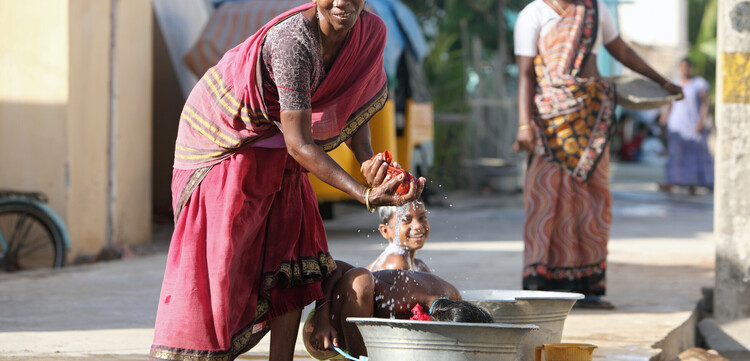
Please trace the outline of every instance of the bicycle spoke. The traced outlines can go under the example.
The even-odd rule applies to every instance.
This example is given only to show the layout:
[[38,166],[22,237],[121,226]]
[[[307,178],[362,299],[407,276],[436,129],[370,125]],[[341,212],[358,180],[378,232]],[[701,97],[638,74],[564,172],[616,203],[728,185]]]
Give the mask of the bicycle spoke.
[[[19,241],[24,239],[28,233],[32,224],[31,223],[22,230],[24,228],[24,224],[28,218],[26,214],[21,214],[18,218],[15,229],[13,233],[9,242],[9,248],[13,250],[14,254],[18,250],[22,243]],[[19,234],[19,232],[23,232],[23,234]]]
[[18,258],[24,258],[34,253],[38,250],[45,248],[50,248],[51,244],[47,242],[45,242],[45,238],[40,237],[36,237],[37,242],[32,242],[28,241],[24,242],[22,246],[18,248],[16,254]]
[[49,254],[54,254],[54,249],[45,252],[42,249],[51,245],[44,241],[48,238],[45,234],[40,234],[40,232],[44,233],[43,227],[35,218],[31,217],[24,213],[20,213],[15,218],[15,226],[8,243],[8,251],[5,256],[6,263],[5,268],[11,270],[29,269],[40,267],[46,267],[50,265],[49,258]]

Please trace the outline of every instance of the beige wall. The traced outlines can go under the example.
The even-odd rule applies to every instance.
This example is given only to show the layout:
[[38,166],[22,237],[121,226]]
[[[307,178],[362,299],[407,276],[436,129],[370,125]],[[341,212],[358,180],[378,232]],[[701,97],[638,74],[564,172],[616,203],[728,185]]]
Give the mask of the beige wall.
[[71,236],[75,253],[95,253],[104,245],[107,227],[107,205],[108,155],[109,89],[110,1],[92,0],[70,0],[69,5],[69,43],[70,55],[69,84],[71,92],[67,112],[68,122],[67,135],[70,140],[69,158],[70,186],[68,190],[67,215],[66,220]]
[[[51,206],[67,223],[73,247],[69,260],[80,254],[95,254],[109,242],[131,244],[149,241],[151,225],[151,9],[149,0],[0,0],[0,99],[0,188],[44,191],[49,197]],[[112,4],[116,4],[115,58],[112,64]],[[113,101],[111,85],[115,84]]]
[[117,36],[116,40],[117,74],[116,139],[114,140],[116,151],[115,167],[116,175],[115,213],[113,235],[116,241],[127,244],[136,244],[151,240],[152,196],[152,176],[151,171],[152,143],[152,25],[151,4],[150,0],[118,0]]
[[0,82],[0,189],[10,189],[28,191],[44,191],[50,198],[50,205],[65,217],[65,166],[67,147],[65,106],[68,99],[67,3],[63,1],[28,0],[24,1],[0,0]]

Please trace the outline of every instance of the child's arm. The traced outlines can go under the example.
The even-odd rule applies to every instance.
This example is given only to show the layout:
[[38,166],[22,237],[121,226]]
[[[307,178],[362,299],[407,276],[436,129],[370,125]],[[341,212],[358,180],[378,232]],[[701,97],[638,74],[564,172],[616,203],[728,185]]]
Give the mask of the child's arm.
[[338,336],[334,328],[330,322],[331,299],[331,295],[342,275],[354,267],[346,262],[336,260],[337,268],[329,277],[322,281],[321,286],[325,297],[316,301],[314,320],[314,329],[311,335],[311,345],[321,345],[323,350],[329,349],[331,345],[338,346]]
[[425,262],[420,259],[416,258],[414,260],[415,267],[414,271],[425,272],[432,273],[431,269],[427,266]]

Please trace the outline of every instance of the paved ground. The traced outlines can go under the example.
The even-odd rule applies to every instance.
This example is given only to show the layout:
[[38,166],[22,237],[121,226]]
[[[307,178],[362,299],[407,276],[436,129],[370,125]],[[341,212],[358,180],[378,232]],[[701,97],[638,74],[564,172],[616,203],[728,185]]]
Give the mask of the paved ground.
[[[712,238],[713,204],[711,195],[663,194],[656,191],[655,182],[661,179],[661,168],[632,165],[613,166],[614,221],[611,234],[607,296],[618,308],[613,311],[584,311],[575,309],[566,320],[563,342],[583,342],[596,344],[595,360],[659,360],[661,349],[651,346],[680,332],[672,332],[688,321],[701,295],[701,287],[713,285],[714,246]],[[144,360],[151,342],[156,306],[165,260],[162,250],[170,230],[160,227],[155,234],[154,253],[125,260],[71,267],[56,272],[42,271],[0,275],[0,360]],[[430,207],[431,235],[425,248],[417,254],[441,276],[462,289],[490,288],[520,289],[523,207],[519,194],[489,195],[438,192],[445,205]],[[335,257],[365,266],[380,253],[385,244],[375,229],[377,219],[358,205],[344,204],[336,206],[336,219],[326,222],[331,252]],[[263,359],[268,349],[267,339],[241,359]],[[662,342],[667,349],[676,347],[674,341]],[[307,360],[302,349],[298,347],[299,360]]]

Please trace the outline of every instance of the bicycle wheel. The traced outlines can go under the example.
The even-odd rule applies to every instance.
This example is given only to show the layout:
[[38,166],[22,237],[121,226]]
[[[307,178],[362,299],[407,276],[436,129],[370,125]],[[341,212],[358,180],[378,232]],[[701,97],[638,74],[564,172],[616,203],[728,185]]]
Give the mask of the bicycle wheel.
[[0,256],[0,265],[7,271],[13,271],[43,268],[58,268],[63,266],[65,261],[65,250],[62,232],[47,212],[32,203],[20,201],[16,202],[8,202],[0,204],[0,242]]

